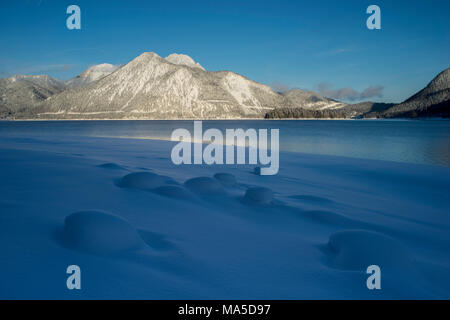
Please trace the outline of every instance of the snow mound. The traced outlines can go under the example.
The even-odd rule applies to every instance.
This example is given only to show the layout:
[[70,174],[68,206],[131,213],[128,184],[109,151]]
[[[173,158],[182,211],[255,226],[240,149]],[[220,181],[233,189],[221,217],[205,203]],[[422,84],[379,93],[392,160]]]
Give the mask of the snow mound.
[[175,244],[168,240],[167,240],[165,236],[157,233],[146,230],[138,230],[138,232],[145,243],[151,248],[155,250],[162,251],[170,250],[175,248]]
[[236,179],[234,175],[233,174],[225,173],[216,173],[214,176],[214,178],[220,182],[223,185],[227,187],[231,187],[235,185],[236,185]]
[[115,163],[104,163],[100,165],[98,165],[98,167],[106,169],[115,170],[123,170],[125,169],[121,166]]
[[124,188],[128,188],[146,190],[151,190],[159,187],[165,185],[173,185],[177,184],[171,177],[164,176],[149,172],[135,172],[127,175],[120,179],[117,186]]
[[381,267],[409,267],[412,263],[412,258],[406,247],[405,247],[395,239],[377,232],[362,230],[347,230],[334,233],[330,237],[327,245],[327,249],[331,265],[339,269],[365,271],[368,266],[373,265],[377,265]]
[[252,187],[254,188],[249,188],[246,192],[244,198],[247,202],[257,204],[270,204],[273,198],[273,192],[271,189],[262,187]]
[[216,180],[212,178],[208,177],[196,177],[198,178],[193,178],[188,180],[185,182],[185,186],[190,190],[195,193],[203,195],[216,195],[220,194],[224,192],[222,189],[221,184]]
[[138,248],[144,243],[138,233],[128,222],[121,218],[112,214],[100,211],[80,211],[72,214],[66,217],[63,235],[64,241],[67,247],[81,251],[98,254],[108,254],[122,252]]
[[180,65],[184,65],[193,68],[197,68],[205,71],[205,70],[200,64],[195,62],[192,58],[187,55],[173,53],[166,57],[165,60],[173,64]]

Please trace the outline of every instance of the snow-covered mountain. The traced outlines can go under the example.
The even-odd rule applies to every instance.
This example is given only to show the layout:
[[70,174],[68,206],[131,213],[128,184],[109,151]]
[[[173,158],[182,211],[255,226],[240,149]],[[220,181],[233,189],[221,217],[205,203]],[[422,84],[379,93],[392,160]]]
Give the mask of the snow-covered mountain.
[[120,67],[115,65],[104,63],[103,64],[95,65],[90,67],[82,73],[74,78],[71,79],[65,82],[70,87],[78,87],[85,86],[106,76],[117,70]]
[[75,78],[68,81],[66,85],[62,84],[56,95],[47,94],[37,109],[33,106],[33,112],[28,112],[27,103],[22,103],[23,109],[12,115],[17,118],[64,119],[174,119],[263,118],[267,112],[277,108],[304,108],[316,110],[341,108],[346,105],[324,97],[316,93],[297,89],[284,93],[275,92],[268,86],[253,81],[231,71],[210,72],[205,70],[198,62],[185,54],[172,54],[164,58],[152,52],[146,52],[119,68],[109,64],[93,66]]
[[392,107],[382,113],[375,115],[379,117],[386,117],[390,118],[395,117],[450,117],[450,68],[447,69],[438,74],[426,87],[403,102]]
[[315,92],[297,89],[293,89],[281,94],[284,96],[291,102],[294,107],[298,107],[304,109],[313,110],[336,109],[340,109],[346,106],[346,104],[323,96]]
[[35,107],[50,96],[61,92],[66,89],[66,85],[62,81],[52,78],[47,75],[16,75],[9,78],[0,79],[0,118],[6,118],[14,115],[18,113],[33,114]]
[[238,74],[228,71],[211,72],[207,71],[198,63],[188,56],[177,54],[170,55],[165,59],[152,52],[146,52],[141,55],[111,74],[86,87],[66,91],[49,99],[43,105],[39,117],[44,118],[115,119],[157,119],[202,118],[206,119],[217,118],[262,118],[269,111],[275,108],[307,104],[312,109],[315,103],[319,108],[324,108],[328,105],[334,108],[338,103],[323,98],[304,102],[297,96],[283,95],[275,92],[268,86],[250,80]]
[[286,99],[273,91],[267,86],[249,80],[237,74],[228,71],[216,72],[208,72],[196,66],[189,66],[179,63],[188,59],[168,59],[178,63],[170,62],[154,53],[148,52],[142,54],[115,72],[93,83],[89,86],[66,91],[50,99],[43,104],[40,118],[100,118],[111,119],[115,118],[160,119],[187,118],[224,118],[261,117],[269,110],[285,103]]
[[183,65],[195,68],[198,68],[205,71],[205,70],[200,64],[196,62],[190,57],[188,55],[180,54],[172,53],[174,54],[171,54],[165,58],[168,62],[178,65]]

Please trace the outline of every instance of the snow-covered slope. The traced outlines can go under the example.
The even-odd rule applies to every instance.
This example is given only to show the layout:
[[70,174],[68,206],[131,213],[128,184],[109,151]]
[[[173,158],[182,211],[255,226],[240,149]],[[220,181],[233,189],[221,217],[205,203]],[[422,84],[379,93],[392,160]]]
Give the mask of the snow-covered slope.
[[74,78],[70,79],[71,80],[66,81],[66,84],[71,87],[78,87],[87,85],[104,77],[108,75],[117,70],[120,67],[115,65],[104,63],[103,64],[95,65],[90,67],[82,73]]
[[25,112],[29,115],[33,113],[36,105],[37,105],[52,95],[61,92],[67,87],[63,82],[52,78],[47,75],[16,75],[9,78],[0,79],[0,118],[8,117],[18,112]]
[[340,102],[327,98],[317,93],[312,91],[308,91],[297,89],[292,89],[282,94],[288,98],[291,103],[296,107],[300,107],[304,109],[316,110],[333,109],[339,109],[345,107],[347,104]]
[[165,58],[168,62],[178,65],[183,65],[195,68],[198,68],[202,70],[205,70],[200,64],[195,62],[192,58],[187,55],[175,53],[171,54]]
[[377,116],[386,117],[450,117],[450,68],[447,69],[438,74],[426,87],[403,102],[390,108]]
[[57,79],[56,79],[44,74],[41,75],[15,75],[9,78],[5,79],[6,80],[10,80],[12,84],[13,83],[23,83],[27,82],[41,87],[56,90],[54,91],[60,90],[64,90],[65,86],[63,82]]

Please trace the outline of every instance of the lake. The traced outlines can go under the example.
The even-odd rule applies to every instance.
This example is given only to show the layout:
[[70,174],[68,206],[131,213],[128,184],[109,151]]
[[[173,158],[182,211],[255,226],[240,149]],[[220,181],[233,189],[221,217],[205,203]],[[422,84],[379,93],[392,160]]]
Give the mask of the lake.
[[[339,120],[234,120],[215,120],[211,121],[203,121],[203,130],[210,128],[216,128],[221,130],[241,128],[268,129],[280,129],[280,151],[333,155],[367,159],[373,159],[445,166],[450,166],[450,121],[440,120],[351,120],[347,121]],[[107,137],[149,139],[169,139],[173,130],[179,128],[186,128],[192,132],[193,126],[193,121],[187,120],[176,121],[172,120],[164,121],[155,120],[133,121],[0,121],[0,135],[14,137],[46,137],[50,136],[61,137],[66,135],[77,136]]]

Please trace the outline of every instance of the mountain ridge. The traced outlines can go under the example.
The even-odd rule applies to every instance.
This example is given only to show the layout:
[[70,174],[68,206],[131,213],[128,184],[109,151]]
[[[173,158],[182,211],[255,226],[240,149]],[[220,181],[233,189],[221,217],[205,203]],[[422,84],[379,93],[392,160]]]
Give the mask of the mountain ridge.
[[441,117],[446,118],[450,117],[450,68],[447,68],[434,77],[424,88],[401,103],[393,106],[382,112],[370,114],[366,117],[396,118],[407,117],[407,118],[426,117]]
[[95,65],[90,67],[75,77],[65,82],[66,85],[73,88],[78,87],[85,86],[106,76],[119,69],[119,66],[114,65],[106,63]]
[[68,87],[61,81],[53,78],[47,75],[15,75],[11,77],[0,79],[0,119],[12,117],[17,114],[34,112],[36,107],[49,97],[63,91]]
[[[286,97],[273,91],[269,86],[255,82],[239,74],[229,71],[208,71],[191,63],[187,64],[183,62],[176,64],[161,57],[153,52],[145,52],[111,74],[93,83],[87,87],[66,91],[50,98],[44,102],[37,117],[42,118],[90,118],[94,117],[108,119],[164,119],[203,118],[207,119],[222,118],[236,119],[241,118],[263,118],[266,112],[281,106],[294,106],[293,101]],[[324,101],[320,101],[323,108]]]
[[328,98],[316,92],[298,89],[294,89],[278,93],[268,86],[257,82],[231,71],[208,71],[192,58],[183,54],[172,54],[164,58],[153,52],[144,52],[123,66],[117,66],[106,63],[92,66],[76,77],[64,82],[52,78],[46,75],[34,76],[26,76],[18,75],[0,80],[0,119],[163,119],[228,119],[301,117],[316,118],[369,118],[449,116],[450,67],[441,72],[423,89],[400,104],[362,102],[355,104],[348,104]]

